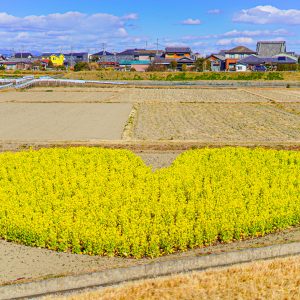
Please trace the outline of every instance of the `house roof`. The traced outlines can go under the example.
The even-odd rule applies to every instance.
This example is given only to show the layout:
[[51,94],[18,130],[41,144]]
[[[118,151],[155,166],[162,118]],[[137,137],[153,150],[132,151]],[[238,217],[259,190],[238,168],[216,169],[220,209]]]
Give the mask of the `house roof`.
[[165,52],[168,53],[189,53],[193,52],[191,50],[191,48],[187,47],[166,47]]
[[40,56],[45,57],[51,57],[49,56],[54,55],[58,56],[62,54],[63,53],[54,53],[50,52],[52,53],[42,53],[42,55]]
[[134,55],[135,53],[135,52],[143,50],[146,50],[144,49],[140,49],[134,48],[136,49],[126,49],[126,50],[119,53],[117,54],[120,55]]
[[0,63],[6,65],[10,65],[25,64],[32,64],[32,62],[27,60],[15,60],[11,61],[12,60],[8,61],[4,61]]
[[214,57],[220,60],[225,61],[226,57],[225,59],[225,56],[218,54],[211,54],[211,55],[207,57],[207,59],[213,56]]
[[257,44],[257,52],[259,56],[264,57],[270,57],[281,53],[285,53],[286,51],[286,42],[284,41],[259,41]]
[[150,61],[148,60],[140,60],[142,61],[134,60],[120,60],[119,64],[122,65],[146,65],[150,64]]
[[95,56],[106,56],[104,55],[109,56],[115,55],[113,53],[106,51],[102,51],[98,52],[92,55]]
[[239,60],[239,63],[252,65],[269,64],[294,64],[298,62],[294,60],[287,56],[269,57],[260,57],[256,55],[251,55],[243,59]]
[[73,53],[67,53],[62,55],[67,56],[84,56],[89,54],[86,52],[77,52],[79,53],[75,52],[71,52]]
[[193,63],[196,61],[194,59],[187,57],[183,57],[179,59],[178,58],[177,62],[182,63]]
[[256,52],[244,46],[238,46],[229,50],[224,51],[225,54],[236,54],[234,53],[243,54],[255,54]]
[[157,54],[161,55],[163,52],[163,50],[138,50],[133,54],[137,55],[141,55],[156,56]]
[[30,53],[26,53],[24,52],[22,53],[15,53],[14,57],[17,58],[27,58],[32,57],[34,56]]

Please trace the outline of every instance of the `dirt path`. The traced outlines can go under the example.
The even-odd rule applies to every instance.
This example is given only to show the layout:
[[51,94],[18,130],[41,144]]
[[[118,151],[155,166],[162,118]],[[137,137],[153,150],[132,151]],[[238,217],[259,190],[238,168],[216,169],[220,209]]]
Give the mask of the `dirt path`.
[[273,245],[276,244],[300,241],[300,227],[299,227],[272,234],[261,238],[257,238],[226,244],[218,244],[213,246],[192,250],[187,252],[179,253],[151,260],[149,259],[142,259],[138,260],[134,259],[112,258],[71,254],[67,253],[59,253],[45,249],[35,248],[25,246],[0,240],[0,285],[12,283],[17,283],[31,281],[44,278],[56,277],[66,275],[88,273],[94,271],[99,271],[111,268],[125,267],[149,263],[155,261],[164,261],[183,257],[205,255],[215,253],[227,252],[235,250]]

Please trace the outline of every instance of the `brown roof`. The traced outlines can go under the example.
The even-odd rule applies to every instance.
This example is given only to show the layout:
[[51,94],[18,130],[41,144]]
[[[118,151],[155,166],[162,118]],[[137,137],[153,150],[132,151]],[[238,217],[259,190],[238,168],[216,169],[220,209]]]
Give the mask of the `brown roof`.
[[234,48],[229,50],[225,51],[226,55],[228,52],[229,54],[232,53],[242,53],[251,54],[255,54],[256,52],[244,46],[238,46]]

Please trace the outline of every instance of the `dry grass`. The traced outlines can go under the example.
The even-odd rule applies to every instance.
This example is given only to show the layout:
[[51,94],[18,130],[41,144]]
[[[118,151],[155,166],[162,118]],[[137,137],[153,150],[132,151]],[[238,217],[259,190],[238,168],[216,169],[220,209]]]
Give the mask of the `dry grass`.
[[156,104],[141,104],[139,109],[137,126],[135,130],[134,138],[144,140],[195,140],[205,142],[294,142],[300,140],[300,117],[270,104],[241,104],[243,103],[230,104],[200,103],[196,104],[186,103],[188,104],[178,103],[168,104],[164,103]]
[[[74,79],[97,80],[166,80],[168,75],[181,75],[181,72],[176,73],[172,72],[127,72],[105,71],[99,71],[95,70],[93,71],[89,71],[71,72],[65,73],[64,78]],[[224,77],[232,79],[238,79],[241,75],[252,76],[258,75],[249,72],[243,73],[238,72],[226,73],[216,73],[217,78],[222,78]],[[300,72],[280,72],[284,80],[293,81],[300,81]],[[186,80],[194,80],[198,77],[204,75],[211,76],[212,72],[208,73],[194,72],[186,72]],[[261,75],[267,76],[267,73]]]
[[267,261],[263,261],[213,270],[209,270],[202,272],[195,272],[190,274],[173,276],[157,279],[147,280],[135,283],[128,283],[116,288],[107,288],[100,291],[71,296],[58,299],[77,300],[92,300],[96,299],[107,300],[119,300],[146,299],[150,300],[177,299],[251,299],[300,299],[300,256],[290,257]]
[[267,89],[250,89],[249,91],[254,93],[258,96],[267,97],[267,98],[277,102],[300,102],[300,90],[298,89],[271,89],[273,90]]
[[35,88],[24,91],[25,92],[11,91],[1,95],[0,102],[45,102],[49,103],[58,102],[80,102],[84,103],[113,102],[139,103],[150,102],[195,102],[200,103],[204,102],[211,103],[217,102],[218,103],[247,103],[268,102],[268,100],[262,97],[257,96],[241,90],[227,89],[199,89],[183,88],[179,89],[165,88],[145,88],[119,87],[107,88],[109,87],[99,88],[78,88],[62,87],[58,88],[54,87],[49,87],[45,88]]

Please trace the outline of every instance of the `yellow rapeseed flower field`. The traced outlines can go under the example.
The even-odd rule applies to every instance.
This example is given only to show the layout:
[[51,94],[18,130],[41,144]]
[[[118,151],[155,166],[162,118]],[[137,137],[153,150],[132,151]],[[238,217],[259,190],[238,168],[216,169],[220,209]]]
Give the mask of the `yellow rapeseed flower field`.
[[214,243],[218,241],[227,242],[253,236],[262,235],[300,223],[300,152],[257,149],[251,150],[244,148],[203,149],[187,151],[178,157],[171,167],[152,172],[139,157],[129,151],[79,147],[64,149],[45,149],[25,152],[0,154],[0,238],[33,246],[44,247],[55,250],[95,255],[153,257]]

